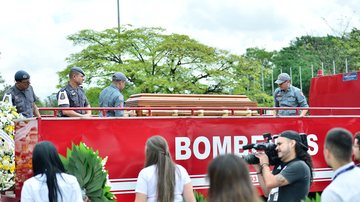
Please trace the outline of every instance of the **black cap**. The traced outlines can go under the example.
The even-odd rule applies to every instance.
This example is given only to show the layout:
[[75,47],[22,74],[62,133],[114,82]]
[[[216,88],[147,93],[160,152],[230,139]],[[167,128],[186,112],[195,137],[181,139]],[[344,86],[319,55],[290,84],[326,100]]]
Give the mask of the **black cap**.
[[79,67],[72,67],[70,71],[75,71],[81,73],[84,77],[85,75],[85,74],[83,70]]
[[15,81],[20,81],[28,79],[30,79],[30,76],[26,71],[20,70],[16,72],[14,77],[15,79]]
[[289,139],[294,140],[298,142],[300,142],[301,141],[300,136],[297,132],[290,130],[289,130],[282,132],[280,135],[280,137],[284,137]]

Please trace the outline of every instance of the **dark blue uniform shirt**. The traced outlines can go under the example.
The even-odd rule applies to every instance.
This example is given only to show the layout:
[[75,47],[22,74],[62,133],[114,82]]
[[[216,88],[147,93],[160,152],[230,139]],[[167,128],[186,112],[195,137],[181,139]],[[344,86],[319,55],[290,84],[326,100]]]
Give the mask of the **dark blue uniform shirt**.
[[[58,101],[58,106],[61,107],[85,107],[89,105],[89,104],[83,89],[82,88],[82,87],[77,88],[73,88],[69,83],[65,88],[63,88],[59,91],[57,95]],[[85,114],[87,112],[84,110],[73,110],[76,112],[81,114]],[[66,94],[63,93],[65,92]]]
[[33,117],[33,105],[36,100],[36,97],[33,90],[32,86],[30,86],[25,90],[21,91],[14,85],[7,90],[5,94],[11,94],[12,102],[12,103],[16,108],[18,113],[23,115],[24,117],[29,118]]

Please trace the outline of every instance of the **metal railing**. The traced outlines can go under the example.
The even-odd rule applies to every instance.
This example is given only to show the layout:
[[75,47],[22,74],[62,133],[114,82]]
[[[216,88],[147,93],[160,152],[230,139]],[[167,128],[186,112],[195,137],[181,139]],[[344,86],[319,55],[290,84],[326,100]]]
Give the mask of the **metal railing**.
[[290,107],[286,108],[263,107],[121,107],[116,108],[108,107],[95,107],[89,108],[79,107],[75,108],[46,107],[42,108],[38,108],[44,117],[57,117],[60,111],[65,110],[87,110],[96,111],[94,117],[98,116],[97,113],[101,113],[104,118],[106,115],[106,111],[111,110],[121,110],[125,112],[125,116],[274,116],[274,111],[283,110],[295,110],[297,115],[299,115],[301,110],[308,110],[308,114],[311,116],[323,115],[360,115],[360,107],[316,107],[302,108]]

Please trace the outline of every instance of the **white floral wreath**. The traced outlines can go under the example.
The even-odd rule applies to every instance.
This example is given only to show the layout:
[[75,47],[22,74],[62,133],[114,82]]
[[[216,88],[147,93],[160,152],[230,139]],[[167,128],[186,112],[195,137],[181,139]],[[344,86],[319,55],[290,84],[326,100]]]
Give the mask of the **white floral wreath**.
[[17,119],[21,117],[17,112],[15,107],[10,104],[11,103],[5,102],[0,102],[0,191],[4,191],[8,190],[14,186],[15,182],[15,160],[14,137],[14,127],[15,129],[14,119]]

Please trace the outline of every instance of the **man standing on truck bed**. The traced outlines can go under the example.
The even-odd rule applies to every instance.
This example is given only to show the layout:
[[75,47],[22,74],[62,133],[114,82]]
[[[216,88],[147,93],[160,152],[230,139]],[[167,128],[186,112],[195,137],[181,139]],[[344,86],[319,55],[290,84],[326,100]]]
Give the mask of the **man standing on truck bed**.
[[[124,88],[125,88],[126,84],[130,83],[126,76],[121,72],[116,72],[112,77],[112,84],[106,88],[101,91],[99,98],[99,106],[102,107],[124,107],[124,97],[121,92]],[[120,117],[124,115],[124,111],[122,110],[109,110],[107,111],[106,112],[106,117]],[[102,113],[100,113],[100,116],[102,116]]]
[[20,70],[16,72],[14,77],[16,82],[14,86],[10,87],[5,93],[3,100],[4,100],[8,97],[9,101],[11,101],[12,105],[16,107],[18,113],[23,115],[24,117],[29,118],[33,117],[34,116],[39,117],[41,116],[39,112],[38,108],[35,103],[36,99],[36,97],[32,87],[30,84],[30,76],[26,71]]
[[[291,85],[291,80],[290,76],[286,73],[283,73],[279,74],[278,79],[274,82],[280,86],[274,91],[274,99],[275,107],[309,107],[309,106],[304,95],[299,88],[295,87]],[[274,115],[287,116],[293,116],[297,114],[295,110],[276,110]],[[301,110],[300,116],[305,116],[308,110]]]
[[[86,97],[81,85],[83,83],[85,75],[84,71],[81,68],[77,67],[72,67],[69,74],[69,81],[68,85],[61,89],[57,94],[58,104],[59,107],[89,107],[90,109],[90,105]],[[82,117],[91,116],[91,110],[62,110],[61,115],[61,116],[66,117]]]

